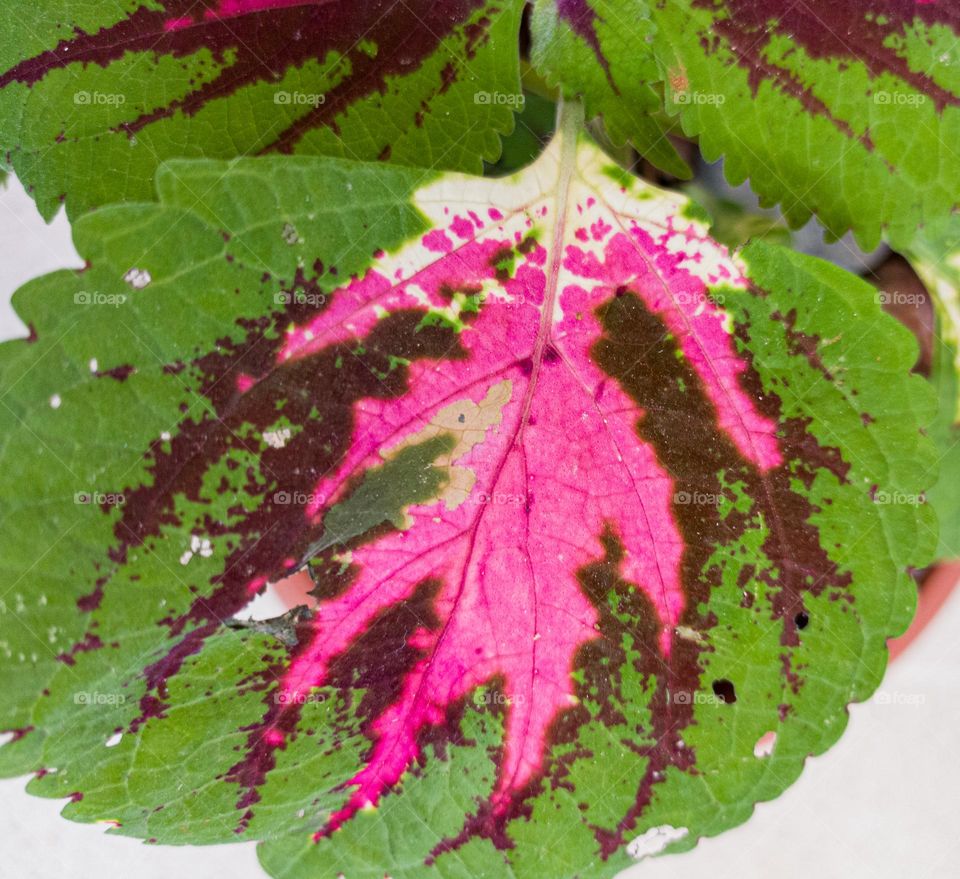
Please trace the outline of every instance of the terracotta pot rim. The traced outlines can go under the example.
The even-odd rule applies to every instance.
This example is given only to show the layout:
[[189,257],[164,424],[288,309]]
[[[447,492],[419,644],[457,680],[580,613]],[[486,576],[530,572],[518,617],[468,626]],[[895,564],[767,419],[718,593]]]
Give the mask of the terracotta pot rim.
[[888,641],[891,663],[899,658],[920,636],[940,611],[960,581],[960,560],[943,560],[931,567],[924,577],[919,587],[918,594],[917,611],[907,631],[901,635]]

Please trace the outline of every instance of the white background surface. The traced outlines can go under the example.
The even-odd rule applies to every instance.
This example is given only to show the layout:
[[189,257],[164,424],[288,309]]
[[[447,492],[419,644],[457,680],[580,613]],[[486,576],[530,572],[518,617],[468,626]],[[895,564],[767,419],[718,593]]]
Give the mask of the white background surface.
[[[850,726],[839,744],[829,754],[810,760],[800,780],[779,800],[759,805],[749,823],[718,838],[704,841],[690,854],[645,862],[624,875],[632,879],[885,879],[953,879],[960,876],[960,741],[960,590],[923,635],[889,670],[879,697],[851,708]],[[232,879],[263,879],[252,843],[200,848],[144,846],[136,840],[105,834],[103,827],[74,824],[58,817],[62,802],[37,799],[23,793],[24,779],[0,781],[0,877],[13,879],[102,879],[106,876],[142,879],[205,879],[228,876]],[[46,227],[17,183],[12,180],[0,196],[0,337],[26,335],[8,304],[10,294],[29,278],[52,270],[81,264],[71,244],[64,216]]]

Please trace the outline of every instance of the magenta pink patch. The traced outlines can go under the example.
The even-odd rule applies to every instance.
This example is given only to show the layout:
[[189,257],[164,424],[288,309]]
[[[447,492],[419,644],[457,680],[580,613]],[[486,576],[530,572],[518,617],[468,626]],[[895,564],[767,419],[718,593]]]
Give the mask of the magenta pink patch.
[[237,390],[241,393],[245,393],[251,389],[256,382],[256,378],[248,374],[242,374],[237,377],[236,382]]
[[246,14],[298,6],[319,5],[323,0],[222,0],[216,9],[207,9],[203,11],[202,19],[191,16],[184,16],[168,20],[165,25],[166,31],[174,31],[189,27],[204,20],[209,21],[239,17]]
[[[681,265],[703,241],[690,241],[691,253],[670,250],[671,229],[657,240],[635,224],[627,228],[592,199],[583,207],[551,290],[548,254],[543,245],[520,246],[513,278],[496,282],[497,254],[524,241],[530,221],[526,213],[501,218],[478,239],[475,222],[458,215],[424,237],[416,266],[388,278],[376,269],[346,283],[314,319],[290,330],[281,359],[301,357],[349,337],[366,335],[384,313],[407,308],[450,309],[449,289],[487,290],[480,313],[459,336],[467,357],[436,363],[418,360],[410,368],[410,392],[398,398],[366,399],[356,404],[353,443],[337,469],[319,480],[308,516],[321,517],[367,469],[378,466],[394,447],[422,431],[438,411],[459,400],[483,401],[493,385],[510,382],[510,395],[497,424],[455,465],[473,471],[477,479],[468,501],[452,509],[438,501],[409,509],[411,525],[354,548],[351,559],[357,577],[345,592],[319,604],[312,623],[314,636],[282,678],[280,698],[290,705],[302,704],[311,690],[325,683],[331,663],[354,643],[382,612],[408,599],[427,579],[442,584],[433,602],[439,629],[418,629],[409,641],[428,656],[407,676],[399,696],[369,727],[374,741],[367,765],[345,782],[352,793],[323,832],[331,832],[394,785],[419,754],[418,737],[423,728],[443,722],[449,707],[479,686],[498,680],[508,705],[503,758],[492,799],[500,806],[544,769],[549,725],[576,702],[571,672],[578,648],[597,637],[598,612],[580,589],[577,572],[605,557],[601,536],[610,531],[624,547],[620,575],[644,591],[658,618],[657,649],[669,661],[674,630],[685,607],[680,571],[684,547],[672,513],[674,482],[636,432],[640,413],[631,398],[594,363],[589,353],[603,332],[595,314],[623,286],[635,293],[675,336],[716,410],[717,422],[747,459],[767,470],[781,461],[774,425],[760,413],[739,382],[746,365],[737,354],[720,308],[710,300],[705,284]],[[266,740],[279,746],[284,738],[279,724]],[[742,284],[725,263],[716,272]]]

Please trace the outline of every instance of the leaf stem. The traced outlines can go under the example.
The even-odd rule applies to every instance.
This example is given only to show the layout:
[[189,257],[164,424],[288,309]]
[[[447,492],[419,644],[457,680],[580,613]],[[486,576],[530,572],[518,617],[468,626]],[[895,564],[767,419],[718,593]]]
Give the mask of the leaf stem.
[[584,126],[584,112],[582,103],[575,99],[566,99],[561,96],[557,104],[557,121],[556,125],[557,135],[561,141],[562,158],[566,158],[575,151],[577,140]]

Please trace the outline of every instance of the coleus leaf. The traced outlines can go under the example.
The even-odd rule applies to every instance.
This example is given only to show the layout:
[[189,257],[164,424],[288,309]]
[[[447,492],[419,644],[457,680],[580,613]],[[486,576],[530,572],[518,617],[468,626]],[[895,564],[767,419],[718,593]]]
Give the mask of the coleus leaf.
[[645,4],[625,4],[620,0],[538,0],[533,6],[531,28],[534,38],[531,49],[532,62],[552,83],[565,85],[568,95],[582,97],[588,118],[601,117],[608,135],[616,146],[631,141],[639,152],[662,169],[682,178],[689,178],[691,171],[668,139],[669,122],[656,117],[663,101],[653,86],[660,78],[655,59],[647,44],[653,39],[654,27]]
[[[483,179],[308,157],[172,163],[159,170],[156,202],[106,207],[75,226],[86,269],[38,279],[15,297],[32,337],[0,347],[3,500],[2,727],[14,732],[0,753],[4,773],[35,772],[31,792],[70,799],[68,818],[112,821],[115,831],[166,843],[261,839],[261,861],[273,876],[606,876],[665,845],[677,851],[746,819],[755,801],[775,796],[843,730],[848,701],[864,698],[881,680],[887,637],[905,627],[915,598],[906,566],[923,564],[932,547],[932,512],[922,504],[875,504],[877,491],[919,494],[934,452],[917,427],[932,415],[932,393],[910,370],[915,342],[879,309],[872,288],[828,264],[760,243],[734,257],[712,241],[684,199],[634,180],[578,135],[574,116],[535,165],[507,179]],[[254,626],[234,621],[267,584],[307,563],[316,582],[317,607]]]
[[479,172],[484,161],[498,158],[500,133],[512,129],[512,104],[503,101],[519,93],[517,42],[521,0],[410,0],[404,3],[315,0],[129,0],[121,4],[83,4],[38,0],[10,16],[0,37],[0,146],[21,180],[32,189],[42,213],[49,218],[65,196],[71,216],[105,202],[151,197],[154,172],[162,160],[175,157],[225,158],[270,152],[319,154]]
[[[639,73],[645,82],[663,81],[665,110],[679,116],[685,133],[697,137],[708,161],[724,156],[726,174],[733,184],[747,180],[768,206],[778,202],[792,224],[801,225],[814,213],[837,237],[852,227],[864,247],[871,250],[883,233],[898,245],[905,245],[919,224],[934,232],[958,206],[960,170],[953,151],[960,134],[960,9],[946,0],[841,0],[827,4],[784,4],[767,0],[685,0],[651,3],[628,0],[538,0],[533,33],[535,58],[560,42],[578,61],[556,66],[567,88],[583,93],[597,106],[618,108],[620,116],[652,105],[636,96]],[[642,144],[647,136],[639,126],[636,135]]]

